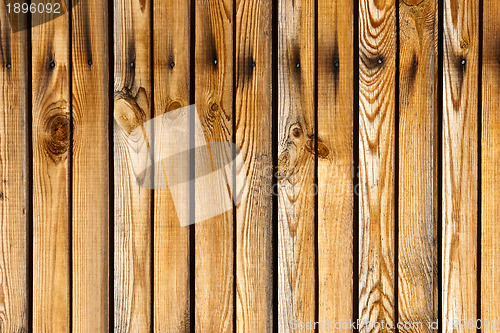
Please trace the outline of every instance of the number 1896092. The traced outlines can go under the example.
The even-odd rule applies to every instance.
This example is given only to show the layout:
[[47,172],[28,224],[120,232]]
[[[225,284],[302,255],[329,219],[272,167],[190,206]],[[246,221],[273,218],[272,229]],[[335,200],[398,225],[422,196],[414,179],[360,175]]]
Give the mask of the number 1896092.
[[8,13],[13,13],[17,14],[22,13],[33,13],[31,14],[40,13],[46,13],[61,14],[61,3],[30,3],[32,4],[26,3],[15,2],[13,3],[7,3],[6,5]]

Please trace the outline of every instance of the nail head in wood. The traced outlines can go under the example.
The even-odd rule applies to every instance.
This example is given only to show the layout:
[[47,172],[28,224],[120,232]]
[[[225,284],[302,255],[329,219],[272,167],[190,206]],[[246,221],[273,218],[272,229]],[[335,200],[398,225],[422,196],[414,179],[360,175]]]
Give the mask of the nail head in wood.
[[52,60],[50,63],[50,68],[55,68],[55,62]]
[[175,67],[175,63],[173,61],[170,63],[170,67],[173,69]]
[[7,63],[6,66],[7,69],[11,69],[12,67],[11,63]]

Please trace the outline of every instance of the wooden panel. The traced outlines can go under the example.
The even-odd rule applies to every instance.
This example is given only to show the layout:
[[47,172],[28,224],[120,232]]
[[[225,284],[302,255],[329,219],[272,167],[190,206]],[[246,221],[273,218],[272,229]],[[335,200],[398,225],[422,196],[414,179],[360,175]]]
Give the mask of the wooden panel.
[[70,299],[69,280],[70,275],[69,238],[69,175],[68,168],[70,137],[69,44],[69,15],[63,15],[58,18],[32,28],[32,76],[33,98],[33,214],[33,331],[69,332]]
[[416,322],[423,323],[422,328],[413,328],[407,331],[430,332],[429,324],[438,319],[438,287],[437,234],[437,192],[438,188],[437,165],[438,67],[438,4],[436,0],[414,1],[400,1],[400,44],[399,139],[399,251],[398,255],[399,283],[398,297],[400,322]]
[[246,168],[246,185],[248,189],[237,208],[237,246],[236,250],[237,274],[237,332],[272,332],[273,324],[272,292],[273,288],[272,269],[272,217],[272,101],[272,69],[269,65],[272,61],[272,2],[265,0],[237,0],[236,5],[236,125],[236,143],[240,148]]
[[314,54],[315,15],[314,0],[302,0],[292,1],[288,0],[278,3],[278,28],[279,40],[278,85],[279,103],[278,118],[278,167],[279,171],[278,182],[278,276],[278,293],[279,303],[278,310],[279,332],[289,332],[293,327],[291,321],[313,322],[315,314],[315,230],[314,211],[315,197],[314,175],[315,161],[314,155],[316,131],[315,127],[314,78],[315,67]]
[[[196,105],[207,142],[232,142],[233,96],[233,0],[202,0],[196,1],[195,64],[195,95]],[[233,268],[234,249],[233,244],[233,211],[228,212],[196,225],[195,286],[195,300],[196,332],[232,332],[234,311],[233,306],[234,289],[233,284],[234,275]]]
[[[443,321],[477,319],[476,307],[477,285],[476,270],[477,224],[477,158],[478,138],[477,134],[478,96],[478,51],[479,41],[478,17],[479,1],[460,0],[444,0],[444,31],[443,106],[443,215],[442,264]],[[473,332],[477,329],[453,329],[452,325],[445,325],[443,332]]]
[[114,52],[115,56],[114,131],[114,178],[115,236],[114,298],[115,311],[114,322],[115,332],[142,332],[150,329],[151,321],[151,279],[150,274],[151,190],[139,187],[131,162],[132,157],[127,142],[127,137],[131,131],[140,126],[151,117],[150,42],[150,0],[114,0]]
[[[327,318],[334,322],[348,322],[352,320],[353,310],[352,300],[353,284],[352,258],[353,242],[353,112],[353,1],[338,1],[320,0],[318,4],[318,176],[318,223],[319,319]],[[351,330],[342,329],[346,332]]]
[[481,232],[481,293],[481,317],[483,321],[482,332],[487,333],[494,332],[493,325],[486,325],[488,320],[500,319],[500,304],[497,299],[500,294],[500,271],[498,267],[500,260],[500,245],[498,238],[500,231],[500,148],[500,83],[499,79],[500,65],[500,3],[495,0],[485,0],[483,10],[483,33],[482,102],[482,135],[481,139],[482,157],[481,181],[482,185],[481,201],[482,205],[481,220],[482,225]]
[[109,214],[108,210],[109,204],[109,158],[108,154],[109,88],[108,74],[109,70],[107,24],[108,24],[107,3],[99,0],[81,0],[72,12],[73,71],[72,75],[73,103],[73,189],[72,193],[73,235],[73,332],[103,332],[109,330],[109,305],[108,301],[109,295]]
[[5,6],[0,5],[0,118],[0,267],[0,330],[7,332],[13,332],[28,331],[28,314],[27,253],[27,218],[30,213],[28,205],[28,187],[29,183],[27,145],[28,134],[27,113],[27,70],[27,31],[12,33]]
[[[360,264],[359,275],[359,306],[360,318],[371,323],[383,321],[393,326],[395,322],[395,295],[394,286],[395,282],[394,267],[395,219],[394,184],[395,162],[395,107],[396,31],[395,2],[391,0],[360,0],[359,5],[359,90],[359,127],[360,198],[359,207]],[[366,326],[360,332],[369,332],[372,327]]]
[[[154,332],[189,332],[192,318],[190,318],[191,299],[190,282],[190,237],[189,227],[182,227],[176,213],[172,196],[169,190],[156,190],[154,197],[154,308]],[[154,2],[154,106],[154,116],[189,105],[190,101],[190,52],[190,2],[185,0],[163,0]],[[161,137],[159,133],[155,133],[155,137]]]

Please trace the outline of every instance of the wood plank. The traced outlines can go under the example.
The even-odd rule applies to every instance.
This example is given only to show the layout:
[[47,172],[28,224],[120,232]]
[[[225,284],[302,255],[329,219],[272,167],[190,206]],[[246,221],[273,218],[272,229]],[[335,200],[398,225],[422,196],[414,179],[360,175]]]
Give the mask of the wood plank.
[[[232,142],[233,92],[233,0],[201,0],[196,2],[195,40],[195,101],[205,136],[207,142]],[[234,275],[233,266],[234,255],[233,240],[233,211],[228,211],[207,221],[196,224],[195,229],[195,307],[196,332],[232,332],[234,311],[233,304],[234,291],[233,284]],[[195,202],[197,206],[204,203]]]
[[[394,183],[395,163],[395,117],[396,31],[396,9],[394,0],[360,0],[359,5],[359,90],[359,124],[360,128],[359,149],[360,176],[359,215],[360,258],[359,267],[359,311],[361,319],[370,323],[383,322],[394,327],[396,319],[395,307],[396,297],[394,289],[395,281],[394,267],[395,221]],[[374,328],[367,325],[359,330],[363,333],[370,332]]]
[[[477,137],[478,93],[479,1],[457,0],[445,0],[444,4],[443,73],[443,212],[442,267],[443,321],[477,319],[476,307],[477,287],[476,269],[477,227],[477,161],[478,135]],[[455,328],[451,324],[443,326],[443,332],[476,332],[475,328],[465,329]]]
[[398,297],[400,322],[415,322],[422,323],[422,327],[415,327],[404,331],[421,332],[431,332],[430,324],[438,319],[438,287],[437,230],[437,206],[438,192],[437,166],[438,68],[438,4],[437,0],[411,1],[399,0],[400,23],[400,40],[399,143],[399,248],[398,259],[399,282]]
[[[481,200],[482,207],[481,214],[481,291],[481,312],[480,317],[483,321],[482,332],[492,333],[494,325],[498,328],[500,324],[492,325],[491,321],[495,319],[500,320],[500,304],[497,299],[500,294],[500,272],[498,266],[500,259],[500,244],[497,239],[500,232],[500,224],[498,220],[500,212],[500,83],[498,74],[500,70],[500,2],[493,0],[485,0],[483,6],[483,24],[482,87],[482,135],[481,139],[482,157],[481,181],[482,185]],[[491,325],[486,325],[489,319]]]
[[273,253],[272,248],[272,169],[272,66],[268,66],[272,61],[272,2],[265,0],[237,0],[236,5],[236,120],[236,143],[240,149],[245,164],[246,174],[246,184],[248,191],[244,193],[236,212],[237,228],[236,261],[237,265],[236,282],[238,287],[237,298],[237,332],[273,332],[272,293],[273,289],[272,268]]
[[[334,322],[351,322],[353,314],[352,296],[353,292],[353,273],[352,269],[353,251],[353,104],[353,2],[349,0],[332,2],[328,0],[319,0],[318,5],[318,173],[318,224],[319,314],[320,319],[326,318]],[[348,332],[352,331],[348,328],[339,331]]]
[[278,283],[279,292],[278,319],[280,332],[291,332],[293,321],[313,322],[315,318],[315,227],[314,196],[315,140],[316,132],[314,115],[315,111],[314,95],[315,87],[314,79],[315,65],[314,39],[315,31],[315,15],[314,0],[297,0],[295,1],[280,1],[278,7],[278,32],[279,36],[278,89],[279,98],[278,123],[278,204]]
[[[190,316],[191,303],[190,278],[190,234],[189,227],[182,227],[177,217],[173,199],[169,190],[156,190],[154,197],[154,298],[154,332],[189,332],[192,318]],[[153,2],[154,8],[154,116],[186,106],[193,102],[190,98],[190,44],[191,32],[190,28],[191,10],[189,1],[181,0],[163,0]],[[155,137],[161,138],[160,133],[155,133]]]
[[7,332],[13,332],[28,331],[28,310],[27,253],[28,218],[29,214],[28,199],[28,133],[27,78],[28,65],[27,53],[28,43],[26,31],[12,33],[5,6],[0,5],[0,55],[1,59],[0,84],[0,231],[0,330]]
[[114,304],[115,308],[114,323],[115,332],[141,332],[150,330],[151,320],[150,304],[151,300],[150,254],[151,216],[151,190],[139,187],[131,162],[134,158],[129,149],[127,139],[130,132],[151,118],[150,17],[150,0],[114,0],[114,69],[115,73],[114,114],[114,196],[115,217],[114,222],[115,260],[114,275],[115,295]]
[[[70,77],[69,68],[69,18],[67,14],[40,25],[34,26],[37,22],[33,21],[32,36],[32,93],[33,107],[32,111],[33,123],[33,297],[33,331],[68,332],[70,323],[70,301],[69,276],[70,272],[69,241],[69,179],[70,111],[69,106],[70,96],[69,83]],[[40,19],[44,19],[46,14],[40,14]]]
[[108,152],[109,90],[108,28],[108,3],[98,0],[83,0],[72,10],[72,27],[73,93],[72,97],[73,117],[73,189],[72,193],[73,235],[73,332],[103,332],[109,330],[109,210],[109,159]]

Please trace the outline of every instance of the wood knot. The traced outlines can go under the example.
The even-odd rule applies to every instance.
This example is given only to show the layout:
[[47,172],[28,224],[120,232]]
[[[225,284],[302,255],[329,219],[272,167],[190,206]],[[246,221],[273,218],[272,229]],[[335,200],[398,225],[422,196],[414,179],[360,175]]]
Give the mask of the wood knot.
[[69,147],[70,120],[68,115],[60,113],[54,114],[47,118],[45,125],[45,129],[46,135],[45,143],[46,149],[50,152],[53,157],[57,157],[66,153]]
[[287,151],[283,151],[285,152],[281,153],[278,159],[278,171],[275,177],[279,180],[281,180],[285,178],[288,168],[289,170],[290,160],[290,153]]
[[120,127],[127,133],[131,133],[136,128],[146,122],[148,118],[146,111],[149,107],[148,99],[144,88],[140,88],[136,96],[130,96],[130,93],[124,92],[115,92],[114,101],[115,99],[114,108],[114,117]]
[[292,128],[291,131],[292,136],[296,138],[300,138],[303,132],[302,131],[301,127],[300,126],[296,126]]
[[171,102],[168,106],[167,105],[166,112],[168,112],[178,109],[182,107],[181,103],[177,101],[175,101]]
[[214,112],[217,112],[219,109],[219,107],[217,103],[213,103],[211,106],[211,110]]

